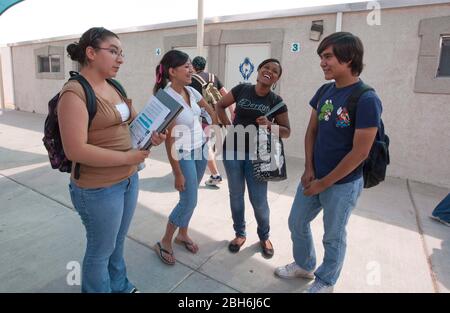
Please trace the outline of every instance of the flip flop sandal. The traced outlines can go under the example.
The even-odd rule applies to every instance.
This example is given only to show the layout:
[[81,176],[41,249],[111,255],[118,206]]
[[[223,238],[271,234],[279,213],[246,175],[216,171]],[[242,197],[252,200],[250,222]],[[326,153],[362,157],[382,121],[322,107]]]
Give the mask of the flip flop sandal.
[[174,241],[176,244],[183,245],[186,249],[187,250],[192,253],[195,254],[198,252],[198,247],[196,251],[195,248],[195,244],[192,242],[185,241],[175,238]]
[[171,256],[173,256],[173,253],[171,253],[163,248],[162,247],[160,243],[161,242],[157,242],[156,246],[155,247],[155,251],[160,258],[163,262],[164,263],[168,265],[174,265],[175,263],[175,261],[170,261],[164,257],[163,253],[167,254]]

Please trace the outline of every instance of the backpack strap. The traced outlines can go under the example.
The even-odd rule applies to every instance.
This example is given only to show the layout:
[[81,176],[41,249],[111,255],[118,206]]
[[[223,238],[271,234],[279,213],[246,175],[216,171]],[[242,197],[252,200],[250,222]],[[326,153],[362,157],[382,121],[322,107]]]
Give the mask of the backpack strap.
[[117,90],[122,96],[123,97],[128,99],[127,94],[124,88],[123,87],[117,80],[113,79],[107,79],[107,82]]
[[197,74],[194,74],[191,76],[195,79],[201,84],[202,88],[204,88],[205,87],[207,83],[201,76]]
[[[88,81],[81,75],[75,72],[70,71],[71,78],[68,80],[75,80],[79,82],[83,89],[85,93],[86,97],[86,105],[88,113],[88,129],[89,129],[92,121],[96,114],[97,109],[96,102],[96,97],[94,91]],[[76,163],[75,166],[74,178],[78,180],[80,176],[80,163]]]
[[319,110],[320,102],[321,98],[325,92],[326,89],[334,84],[334,82],[330,82],[332,83],[327,83],[322,85],[319,89],[317,94],[318,94],[317,102],[316,107],[317,112]]
[[[88,113],[88,129],[89,129],[92,121],[96,114],[97,109],[95,93],[88,81],[81,75],[78,72],[72,71],[69,72],[70,76],[69,80],[75,80],[79,82],[83,89],[85,93],[86,97],[86,105]],[[122,96],[122,97],[127,98],[127,94],[125,90],[121,84],[117,80],[113,79],[107,79],[107,82],[117,90]],[[78,180],[80,176],[80,163],[76,163],[75,166],[74,178]]]
[[94,91],[88,81],[81,75],[75,75],[77,76],[73,76],[68,80],[75,80],[80,83],[85,93],[86,97],[86,105],[88,112],[89,117],[88,124],[88,129],[95,115],[97,110],[96,101],[96,97]]
[[73,71],[69,71],[70,77],[71,78],[75,76],[80,75],[79,72]]
[[364,83],[363,82],[361,86],[354,89],[348,98],[346,107],[349,113],[350,120],[354,128],[356,125],[356,115],[357,105],[360,98],[365,92],[370,91],[374,91],[374,89],[368,85]]

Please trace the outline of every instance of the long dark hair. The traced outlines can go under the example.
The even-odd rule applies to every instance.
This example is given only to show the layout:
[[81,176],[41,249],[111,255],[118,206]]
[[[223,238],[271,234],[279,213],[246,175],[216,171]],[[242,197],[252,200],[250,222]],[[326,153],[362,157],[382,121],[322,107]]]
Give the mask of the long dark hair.
[[170,50],[165,54],[156,68],[155,75],[156,73],[156,82],[153,89],[153,93],[156,94],[158,90],[167,86],[169,79],[169,68],[175,68],[184,64],[190,60],[188,54],[178,50]]
[[108,38],[113,37],[120,39],[115,33],[106,29],[102,27],[94,27],[84,32],[79,41],[80,42],[69,44],[66,49],[71,59],[78,62],[83,66],[87,64],[86,51],[87,47],[99,48],[100,44]]

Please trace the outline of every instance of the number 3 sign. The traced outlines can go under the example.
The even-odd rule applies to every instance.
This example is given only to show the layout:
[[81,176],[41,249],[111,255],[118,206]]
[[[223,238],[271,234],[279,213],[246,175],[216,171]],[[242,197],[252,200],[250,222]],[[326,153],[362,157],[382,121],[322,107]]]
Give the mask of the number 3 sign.
[[295,53],[300,52],[300,43],[298,42],[293,42],[291,45],[291,52]]

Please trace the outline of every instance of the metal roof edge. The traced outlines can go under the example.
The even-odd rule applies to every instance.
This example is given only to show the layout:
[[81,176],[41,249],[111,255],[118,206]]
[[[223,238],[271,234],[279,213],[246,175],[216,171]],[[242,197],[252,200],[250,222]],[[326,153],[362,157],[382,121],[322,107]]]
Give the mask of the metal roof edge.
[[[384,0],[380,1],[368,1],[330,5],[289,9],[232,15],[225,16],[211,17],[205,19],[205,25],[214,24],[257,20],[316,15],[329,14],[333,14],[339,12],[354,12],[370,10],[372,7],[367,7],[374,2],[378,2],[382,9],[389,9],[428,5],[433,5],[450,3],[450,1],[446,0]],[[197,26],[197,19],[186,20],[139,26],[130,27],[115,29],[113,31],[118,34],[148,31],[154,30],[167,29]],[[17,46],[48,42],[61,41],[80,38],[81,34],[70,35],[39,39],[19,42],[7,44],[7,46]]]

